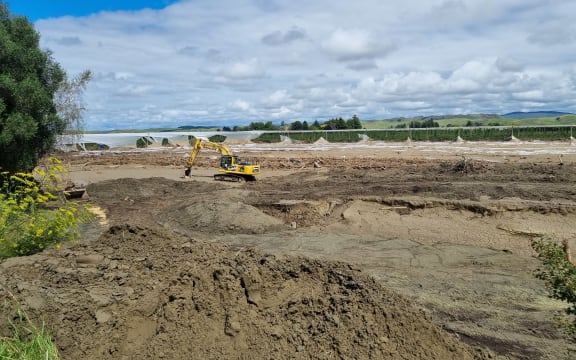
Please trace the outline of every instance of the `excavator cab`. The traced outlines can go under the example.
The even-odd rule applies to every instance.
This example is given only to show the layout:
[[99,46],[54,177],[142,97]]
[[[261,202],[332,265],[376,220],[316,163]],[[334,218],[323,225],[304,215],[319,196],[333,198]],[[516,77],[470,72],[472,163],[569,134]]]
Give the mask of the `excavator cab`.
[[220,168],[228,170],[233,170],[238,160],[237,156],[225,155],[224,154],[221,158],[220,163]]
[[225,174],[218,174],[214,176],[216,180],[248,181],[255,181],[255,175],[260,174],[260,167],[255,161],[242,161],[235,155],[222,155],[221,158],[219,171]]

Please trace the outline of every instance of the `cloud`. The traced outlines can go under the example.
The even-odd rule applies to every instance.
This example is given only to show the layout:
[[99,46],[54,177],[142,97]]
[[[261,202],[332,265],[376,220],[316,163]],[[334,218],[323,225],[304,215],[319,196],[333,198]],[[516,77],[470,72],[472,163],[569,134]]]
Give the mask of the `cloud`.
[[546,47],[557,46],[563,46],[573,44],[576,40],[576,28],[571,24],[551,24],[545,25],[536,26],[535,30],[528,35],[527,40],[530,43]]
[[520,72],[524,70],[525,66],[515,59],[508,57],[506,58],[498,58],[495,63],[495,64],[499,71],[506,72]]
[[178,53],[183,55],[192,56],[198,55],[199,51],[199,50],[197,47],[193,46],[184,46],[178,50]]
[[571,14],[576,13],[576,1],[509,0],[493,1],[466,0],[389,2],[378,0],[365,0],[354,3],[354,10],[348,2],[326,2],[300,0],[284,1],[244,0],[180,0],[163,9],[97,13],[83,17],[64,17],[39,20],[34,24],[41,35],[41,46],[51,50],[55,59],[72,75],[89,68],[95,74],[86,91],[86,122],[90,129],[143,126],[178,126],[191,123],[218,126],[244,125],[252,121],[284,121],[344,118],[357,114],[366,119],[461,112],[500,113],[546,107],[555,110],[576,112],[576,69],[573,64],[573,45],[576,39]]
[[79,37],[64,37],[54,40],[59,44],[65,46],[77,46],[82,44],[82,42]]
[[293,101],[292,97],[288,94],[286,90],[277,90],[271,94],[265,99],[263,101],[265,104],[273,106],[284,105],[282,104],[292,103]]
[[253,79],[265,76],[265,71],[260,63],[257,59],[253,58],[251,59],[237,61],[208,67],[207,71],[214,76],[216,81],[225,83],[231,81]]
[[512,93],[512,97],[519,100],[526,101],[532,101],[530,102],[540,101],[544,100],[544,94],[542,90],[529,90],[527,91]]
[[368,31],[363,29],[352,29],[348,30],[342,29],[336,29],[323,44],[325,51],[334,56],[340,61],[355,60],[360,60],[368,58],[372,58],[385,55],[395,50],[396,46],[390,43],[383,41],[376,41]]
[[251,109],[251,104],[243,100],[238,99],[236,100],[230,104],[229,108],[233,110],[248,111]]
[[147,85],[137,85],[131,84],[129,85],[121,88],[117,90],[117,95],[124,96],[142,96],[147,94],[153,89],[151,86]]
[[209,113],[205,110],[198,110],[194,111],[190,110],[169,109],[161,111],[162,116],[168,118],[173,119],[177,119],[188,118],[196,116],[203,116],[208,114]]
[[261,41],[265,44],[271,46],[276,46],[288,44],[298,40],[306,39],[306,35],[305,30],[294,27],[289,30],[285,32],[279,31],[275,31],[266,35],[262,37]]
[[361,60],[351,61],[347,63],[347,68],[357,71],[363,71],[376,69],[378,67],[376,62],[374,60],[370,59],[363,59]]

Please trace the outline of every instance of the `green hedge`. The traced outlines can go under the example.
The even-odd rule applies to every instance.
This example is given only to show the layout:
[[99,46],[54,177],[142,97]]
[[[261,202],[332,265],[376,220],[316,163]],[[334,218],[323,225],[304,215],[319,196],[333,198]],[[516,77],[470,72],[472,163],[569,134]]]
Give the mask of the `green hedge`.
[[530,140],[534,139],[541,140],[565,140],[570,138],[576,132],[573,127],[527,127],[525,128],[519,128],[514,130],[514,136],[519,139],[526,140]]
[[366,133],[371,140],[392,141],[404,141],[409,138],[415,141],[454,141],[459,137],[467,141],[504,141],[509,140],[513,137],[523,140],[569,140],[574,131],[572,127],[534,127],[485,127],[463,128],[440,128],[406,129],[374,130],[367,130]]
[[281,142],[281,137],[280,133],[262,133],[262,134],[252,141],[254,142],[261,143],[276,143]]
[[300,141],[310,143],[316,142],[321,138],[329,142],[359,142],[361,133],[352,131],[311,131],[309,132],[290,132],[286,135],[291,139],[296,141]]
[[371,131],[371,130],[367,131],[366,134],[371,140],[386,141],[405,141],[409,138],[412,138],[411,130],[407,129],[403,129],[401,130],[375,130]]

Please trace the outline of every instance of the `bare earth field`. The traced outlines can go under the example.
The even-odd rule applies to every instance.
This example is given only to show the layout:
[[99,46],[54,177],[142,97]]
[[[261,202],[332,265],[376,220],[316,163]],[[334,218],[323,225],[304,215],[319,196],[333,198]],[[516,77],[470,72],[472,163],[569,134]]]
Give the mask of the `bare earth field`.
[[[35,320],[44,320],[65,359],[576,359],[576,346],[557,329],[555,319],[568,304],[549,299],[547,289],[533,274],[540,264],[529,244],[536,236],[576,243],[576,145],[569,143],[507,143],[304,144],[230,144],[241,157],[257,157],[264,171],[255,183],[214,182],[219,155],[208,152],[201,153],[191,178],[182,178],[186,152],[184,148],[75,153],[62,156],[74,182],[87,188],[88,202],[102,211],[99,221],[83,226],[81,242],[33,256],[0,261],[0,298],[8,299],[12,293]],[[3,314],[14,313],[13,303],[4,302]],[[0,318],[0,330],[7,332],[6,317]]]

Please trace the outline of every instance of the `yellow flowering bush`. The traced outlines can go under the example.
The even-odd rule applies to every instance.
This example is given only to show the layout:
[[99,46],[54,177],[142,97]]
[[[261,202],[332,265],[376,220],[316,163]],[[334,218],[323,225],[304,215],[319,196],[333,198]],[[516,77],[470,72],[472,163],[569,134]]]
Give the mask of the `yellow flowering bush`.
[[62,176],[65,170],[58,159],[52,158],[47,161],[45,169],[37,169],[30,173],[22,173],[10,174],[6,172],[0,172],[0,259],[17,256],[31,255],[51,246],[59,247],[64,242],[76,240],[79,236],[78,229],[79,225],[91,219],[91,213],[77,203],[66,200],[62,185]]

